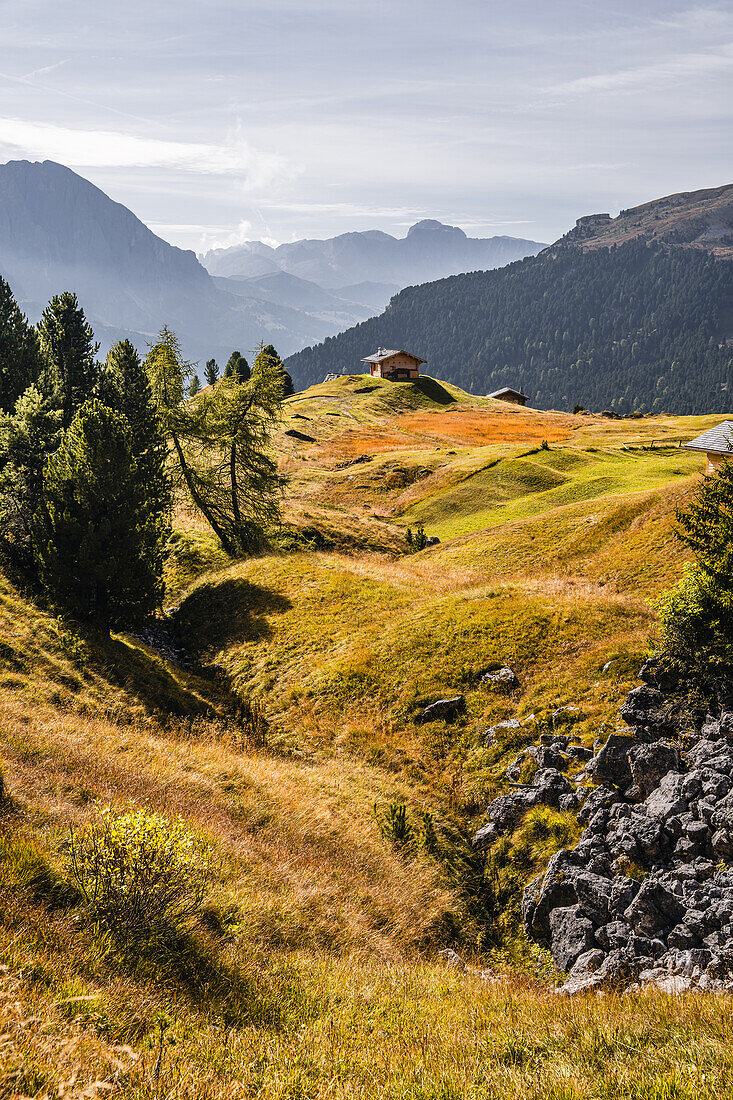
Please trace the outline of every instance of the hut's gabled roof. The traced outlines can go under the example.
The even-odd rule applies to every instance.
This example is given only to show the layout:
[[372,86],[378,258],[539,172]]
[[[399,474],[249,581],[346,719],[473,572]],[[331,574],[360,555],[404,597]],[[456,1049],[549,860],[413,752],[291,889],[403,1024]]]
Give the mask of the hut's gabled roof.
[[526,397],[522,388],[519,392],[510,387],[505,387],[486,395],[491,398],[500,398],[505,396]]
[[709,453],[730,454],[733,458],[733,421],[726,420],[685,444],[685,448]]
[[370,363],[378,363],[398,355],[404,355],[414,360],[418,363],[423,363],[427,361],[409,352],[399,349],[386,349],[380,348],[377,353],[361,360],[361,362]]

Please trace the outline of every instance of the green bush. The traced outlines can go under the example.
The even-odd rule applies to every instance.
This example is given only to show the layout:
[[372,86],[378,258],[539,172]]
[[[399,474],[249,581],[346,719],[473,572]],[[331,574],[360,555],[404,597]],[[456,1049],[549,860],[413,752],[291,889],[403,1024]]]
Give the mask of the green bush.
[[717,675],[727,676],[733,668],[733,461],[727,460],[712,474],[701,479],[686,507],[677,511],[677,536],[693,551],[694,563],[686,571],[677,587],[663,597],[658,606],[663,632],[663,655],[675,665],[682,681],[704,692]]
[[424,549],[427,544],[427,536],[422,523],[418,523],[416,530],[413,534],[412,529],[408,527],[406,537],[407,543],[409,548],[409,552],[417,553]]
[[733,669],[733,597],[696,565],[688,568],[677,587],[663,596],[658,606],[662,627],[662,644],[664,653],[683,668],[687,677],[702,673],[706,678]]
[[141,947],[150,947],[191,920],[200,911],[207,879],[207,861],[203,846],[186,829],[183,821],[141,811],[119,815],[107,807],[102,809],[97,820],[78,833],[72,832],[67,847],[68,869],[82,896],[92,920],[100,932],[109,934],[118,942]]

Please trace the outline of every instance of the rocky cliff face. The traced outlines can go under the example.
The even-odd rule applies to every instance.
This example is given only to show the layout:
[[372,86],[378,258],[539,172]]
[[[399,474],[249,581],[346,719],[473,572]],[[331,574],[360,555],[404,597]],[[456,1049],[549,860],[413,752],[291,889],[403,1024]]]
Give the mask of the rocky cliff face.
[[670,195],[621,212],[614,219],[607,214],[588,215],[579,219],[574,227],[554,247],[570,244],[589,249],[614,246],[639,238],[707,251],[726,258],[733,256],[733,184],[720,187]]
[[[484,848],[504,831],[515,826],[529,807],[541,803],[576,812],[585,829],[575,849],[558,851],[542,874],[525,889],[522,911],[527,933],[538,943],[549,948],[559,969],[569,972],[562,991],[568,993],[604,986],[624,988],[652,985],[674,992],[687,988],[733,989],[733,684],[722,682],[709,714],[683,718],[671,681],[654,659],[641,669],[643,684],[630,693],[620,713],[628,727],[610,736],[591,753],[564,736],[544,735],[532,752],[538,767],[532,782],[494,800],[488,808],[488,824],[475,835],[474,846]],[[584,762],[583,770],[569,779],[568,772],[576,761]]]

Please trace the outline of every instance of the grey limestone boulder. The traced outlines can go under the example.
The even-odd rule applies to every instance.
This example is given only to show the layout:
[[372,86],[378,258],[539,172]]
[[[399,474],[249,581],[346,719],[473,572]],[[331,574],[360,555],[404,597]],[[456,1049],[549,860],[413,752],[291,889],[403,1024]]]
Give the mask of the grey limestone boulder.
[[508,691],[513,690],[519,687],[519,681],[513,670],[508,666],[504,666],[498,669],[489,671],[481,675],[481,683],[485,685],[497,687]]
[[439,720],[452,721],[465,712],[465,697],[461,695],[439,699],[425,707],[414,720],[419,724]]
[[678,769],[680,761],[679,752],[676,746],[664,741],[658,741],[648,744],[634,746],[629,755],[629,762],[632,785],[626,792],[627,796],[642,801],[658,786],[661,780],[669,771]]
[[578,957],[594,945],[594,927],[591,921],[583,916],[578,905],[566,907],[559,907],[553,910],[550,916],[551,948],[554,962],[558,969],[566,971],[574,964]]
[[658,881],[647,879],[642,883],[638,892],[623,916],[638,934],[654,938],[662,931],[669,929],[682,920],[685,910],[680,900]]
[[586,774],[596,780],[609,782],[618,787],[627,787],[631,780],[630,754],[635,745],[634,736],[625,734],[613,733],[608,738],[603,746],[593,759],[586,766]]
[[630,691],[620,711],[621,717],[629,726],[638,729],[660,733],[668,732],[672,725],[672,716],[661,691],[654,687],[644,684]]

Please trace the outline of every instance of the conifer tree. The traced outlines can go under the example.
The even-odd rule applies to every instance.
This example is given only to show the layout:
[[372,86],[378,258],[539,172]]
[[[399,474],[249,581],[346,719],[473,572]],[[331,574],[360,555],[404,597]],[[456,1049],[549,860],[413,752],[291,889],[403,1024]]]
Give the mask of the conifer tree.
[[272,433],[280,417],[283,385],[282,373],[270,357],[257,355],[250,377],[244,384],[232,377],[225,378],[205,406],[201,441],[198,473],[208,506],[226,536],[223,546],[233,555],[239,556],[259,550],[266,542],[266,531],[280,521],[280,498],[286,481],[278,472],[277,463],[271,452]]
[[167,448],[165,434],[161,424],[148,375],[135,348],[128,339],[116,343],[110,350],[100,376],[98,391],[103,404],[126,417],[131,433],[131,451],[148,498],[164,511],[171,506],[171,487],[167,469]]
[[250,368],[246,358],[241,355],[240,352],[235,350],[232,353],[226,365],[224,373],[224,378],[233,378],[240,383],[244,383],[250,379]]
[[270,345],[261,346],[255,360],[255,366],[259,364],[264,367],[267,363],[266,369],[278,373],[281,377],[281,388],[283,397],[292,396],[295,392],[291,376],[286,370],[282,361],[274,346]]
[[198,375],[194,373],[190,381],[188,388],[188,394],[189,398],[195,397],[201,390],[201,384]]
[[78,408],[91,397],[98,375],[96,356],[100,346],[94,342],[93,332],[75,295],[69,291],[53,297],[44,311],[38,327],[42,354],[45,362],[45,389],[56,398],[62,413],[62,426],[68,428]]
[[27,321],[15,302],[10,288],[6,281],[0,277],[0,411],[11,412],[18,398],[31,384],[38,381],[41,371],[41,361],[37,332]]
[[702,479],[687,507],[677,511],[677,536],[692,550],[694,558],[677,587],[662,597],[659,608],[662,625],[663,654],[677,665],[682,678],[704,693],[716,676],[733,674],[733,455],[713,474]]
[[66,610],[107,630],[112,625],[128,625],[139,621],[159,606],[163,593],[162,571],[168,530],[168,515],[147,497],[132,451],[132,433],[126,418],[95,399],[83,405],[75,416],[56,453],[49,458],[44,469],[42,497],[34,521],[34,542],[41,580],[52,597]]
[[215,384],[219,377],[219,368],[216,359],[212,358],[207,360],[205,366],[205,376],[206,384],[212,386]]
[[30,386],[18,399],[13,412],[0,414],[0,544],[6,557],[18,568],[29,574],[35,570],[33,550],[33,518],[42,494],[44,465],[46,460],[58,447],[61,435],[61,413],[42,394],[36,386]]
[[[698,567],[714,585],[733,598],[733,448],[730,457],[712,474],[704,477],[697,486],[692,498],[684,509],[679,509],[676,514],[678,537],[692,550]],[[730,630],[733,637],[733,622]]]
[[237,557],[262,545],[267,527],[277,522],[279,515],[279,499],[283,483],[270,452],[271,434],[278,417],[282,396],[282,373],[268,356],[260,357],[247,382],[239,382],[233,369],[211,393],[202,395],[196,403],[182,403],[183,381],[187,368],[175,335],[164,327],[157,344],[150,349],[146,364],[162,418],[173,446],[178,474],[192,500],[216,534],[227,553]]

